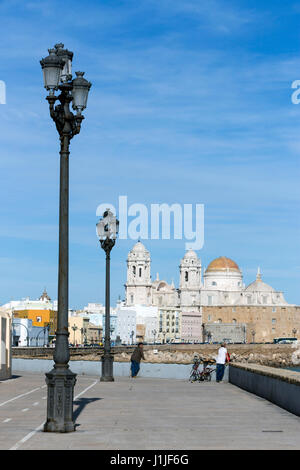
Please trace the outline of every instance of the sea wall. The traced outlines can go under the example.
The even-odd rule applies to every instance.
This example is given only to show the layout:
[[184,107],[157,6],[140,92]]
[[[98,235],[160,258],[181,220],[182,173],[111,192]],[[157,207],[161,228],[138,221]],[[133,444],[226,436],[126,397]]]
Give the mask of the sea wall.
[[[175,379],[188,380],[190,376],[192,365],[190,364],[178,364],[152,363],[142,362],[138,376],[143,377],[163,379]],[[49,372],[54,366],[53,360],[47,359],[35,359],[13,358],[12,365],[14,375],[19,372],[44,373]],[[70,370],[78,375],[97,376],[101,377],[101,361],[75,360],[77,361],[71,360],[69,363]],[[127,362],[114,362],[113,367],[113,371],[114,377],[130,377],[130,364]],[[225,368],[224,381],[228,381],[228,367]],[[215,381],[215,371],[212,374],[212,381]],[[202,370],[201,364],[198,370]]]
[[[236,344],[228,345],[227,348],[230,354],[232,363],[250,363],[278,367],[290,367],[300,365],[300,342],[293,344]],[[195,344],[173,344],[169,345],[148,345],[144,346],[145,359],[147,363],[160,364],[191,364],[196,353],[202,359],[212,360],[216,357],[219,345],[207,344],[203,345]],[[53,357],[54,348],[19,348],[13,348],[13,357],[26,358],[32,357],[49,359]],[[103,348],[70,348],[70,353],[71,359],[81,361],[85,360],[92,361],[99,361],[103,353]],[[130,346],[112,348],[115,362],[129,362],[134,347]]]
[[269,367],[256,364],[246,364],[234,363],[229,365],[229,382],[247,391],[257,395],[281,407],[300,417],[300,373],[286,370],[281,370],[273,367]]

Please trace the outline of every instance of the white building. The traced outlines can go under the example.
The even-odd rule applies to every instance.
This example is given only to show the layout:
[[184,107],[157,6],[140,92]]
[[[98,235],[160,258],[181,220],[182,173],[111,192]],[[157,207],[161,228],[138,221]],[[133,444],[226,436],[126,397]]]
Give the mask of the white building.
[[24,298],[20,300],[13,301],[13,300],[3,305],[2,308],[12,310],[52,310],[57,311],[57,300],[53,301],[52,302],[45,289],[39,299],[32,300],[28,297]]
[[133,308],[124,306],[120,303],[118,303],[116,311],[116,315],[117,319],[116,324],[116,337],[120,337],[121,343],[126,344],[134,344],[136,336],[136,310]]

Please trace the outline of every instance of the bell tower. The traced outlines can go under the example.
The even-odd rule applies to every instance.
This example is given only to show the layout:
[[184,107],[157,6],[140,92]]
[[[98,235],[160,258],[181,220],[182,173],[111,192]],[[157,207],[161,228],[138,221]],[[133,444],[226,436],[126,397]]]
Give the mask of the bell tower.
[[131,306],[136,304],[149,306],[152,304],[151,291],[152,284],[151,279],[151,264],[150,253],[140,241],[138,241],[129,253],[127,260],[127,281],[125,285],[126,293],[126,305]]
[[179,268],[180,270],[180,302],[182,309],[188,311],[195,310],[199,310],[200,306],[200,299],[201,277],[201,261],[193,250],[188,250],[181,261]]

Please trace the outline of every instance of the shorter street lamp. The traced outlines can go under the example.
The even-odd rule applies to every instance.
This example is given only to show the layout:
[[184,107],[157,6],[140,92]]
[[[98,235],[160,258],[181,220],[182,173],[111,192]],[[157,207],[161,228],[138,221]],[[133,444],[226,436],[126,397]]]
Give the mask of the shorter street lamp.
[[83,344],[86,345],[87,343],[87,341],[86,328],[83,328],[82,326],[81,331],[81,340],[83,336]]
[[74,332],[74,343],[73,343],[75,347],[75,337],[76,331],[78,328],[75,324],[74,326],[73,324],[72,329]]
[[131,345],[133,345],[134,331],[135,330],[132,330],[130,335],[131,339]]
[[45,346],[46,341],[45,340],[46,329],[48,332],[48,337],[49,339],[49,335],[50,325],[48,325],[44,327],[43,328],[38,334],[36,337],[36,346],[38,346],[38,339],[41,333],[44,333],[44,340],[43,345]]
[[102,374],[100,380],[103,381],[114,381],[113,372],[113,356],[111,352],[110,325],[110,253],[116,241],[118,233],[119,223],[117,219],[108,208],[104,213],[102,218],[97,224],[97,233],[101,247],[106,252],[106,279],[105,302],[105,329],[104,352],[102,359]]
[[157,332],[155,328],[152,332],[154,339],[154,345],[155,343],[156,334]]

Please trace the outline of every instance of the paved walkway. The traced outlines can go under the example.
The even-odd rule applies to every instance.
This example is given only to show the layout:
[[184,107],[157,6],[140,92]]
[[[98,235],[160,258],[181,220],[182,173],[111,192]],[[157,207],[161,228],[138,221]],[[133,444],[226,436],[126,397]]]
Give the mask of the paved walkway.
[[45,433],[41,430],[46,418],[46,397],[47,391],[43,375],[25,372],[7,381],[0,382],[0,449],[22,450],[67,449],[99,449],[138,450],[153,449],[157,450],[222,449],[300,449],[300,418],[260,398],[246,392],[228,383],[191,383],[181,380],[138,378],[116,378],[115,383],[101,383],[98,377],[77,376],[74,409],[77,427],[76,432],[64,434]]

